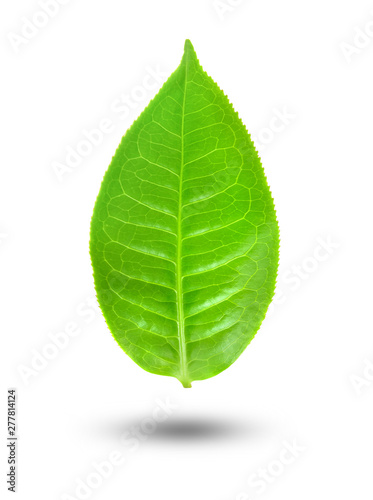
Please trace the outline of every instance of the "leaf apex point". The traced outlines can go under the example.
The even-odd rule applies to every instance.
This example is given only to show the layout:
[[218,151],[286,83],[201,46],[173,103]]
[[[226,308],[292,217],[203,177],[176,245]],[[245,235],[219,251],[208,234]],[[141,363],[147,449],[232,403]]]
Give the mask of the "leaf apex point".
[[190,49],[194,49],[192,44],[190,40],[191,39],[186,39],[185,42],[184,46],[184,50]]
[[192,43],[189,39],[187,39],[185,40],[184,49],[184,59],[186,56],[189,60],[190,57],[197,59],[197,57],[196,52]]

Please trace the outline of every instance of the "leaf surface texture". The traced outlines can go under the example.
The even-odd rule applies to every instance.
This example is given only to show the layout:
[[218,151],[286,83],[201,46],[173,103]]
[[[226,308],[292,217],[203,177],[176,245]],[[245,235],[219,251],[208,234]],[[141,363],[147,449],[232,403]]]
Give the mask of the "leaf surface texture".
[[273,202],[259,158],[248,133],[228,99],[213,80],[203,71],[191,43],[187,39],[181,64],[124,136],[106,173],[97,199],[92,219],[90,248],[98,299],[109,328],[120,346],[136,363],[149,372],[178,378],[188,388],[192,381],[205,379],[220,373],[234,362],[247,346],[259,328],[274,293],[278,262],[278,228]]

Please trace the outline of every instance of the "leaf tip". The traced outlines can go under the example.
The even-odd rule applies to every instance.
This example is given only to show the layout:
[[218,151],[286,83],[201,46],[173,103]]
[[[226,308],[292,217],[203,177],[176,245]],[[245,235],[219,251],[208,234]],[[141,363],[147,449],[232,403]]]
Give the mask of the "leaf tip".
[[186,53],[190,51],[194,52],[194,48],[190,40],[186,38],[184,48],[184,52]]
[[188,39],[186,39],[184,47],[184,54],[183,59],[189,61],[193,60],[198,60],[197,57],[195,50],[190,40]]

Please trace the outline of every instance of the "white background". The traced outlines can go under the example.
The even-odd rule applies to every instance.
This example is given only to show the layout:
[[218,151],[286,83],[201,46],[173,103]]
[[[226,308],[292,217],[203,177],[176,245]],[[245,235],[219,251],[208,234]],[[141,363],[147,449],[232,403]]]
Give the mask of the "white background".
[[[373,434],[373,380],[372,293],[373,2],[360,0],[242,0],[221,0],[220,7],[212,0],[101,0],[70,0],[23,44],[15,44],[14,35],[22,36],[26,20],[44,23],[37,0],[2,0],[0,9],[1,29],[1,177],[0,181],[1,365],[0,419],[1,495],[6,491],[6,388],[18,387],[18,498],[43,500],[83,498],[76,493],[77,484],[95,471],[93,462],[104,462],[114,449],[121,453],[126,461],[85,497],[94,499],[241,500],[261,498],[294,500],[372,498]],[[276,204],[281,232],[281,262],[276,300],[253,343],[233,366],[213,379],[196,383],[186,391],[176,379],[152,375],[140,369],[114,342],[101,316],[90,304],[94,292],[88,248],[90,218],[101,179],[125,131],[161,86],[143,90],[149,68],[163,71],[162,82],[180,63],[185,38],[191,38],[203,67],[227,94],[257,142]],[[67,147],[76,149],[86,130],[96,129],[103,119],[111,120],[111,131],[75,168],[58,179],[52,165],[65,162]],[[22,378],[20,371],[32,368],[33,358],[50,344],[50,334],[57,334],[73,321],[81,331],[40,370]],[[178,407],[133,450],[119,437],[150,420],[159,398]],[[122,94],[130,96],[133,109],[120,115],[114,109]],[[262,488],[249,486],[248,478],[260,473],[261,468],[270,474]],[[286,447],[295,441],[302,451],[282,465]],[[292,117],[280,122],[274,118],[284,111]]]

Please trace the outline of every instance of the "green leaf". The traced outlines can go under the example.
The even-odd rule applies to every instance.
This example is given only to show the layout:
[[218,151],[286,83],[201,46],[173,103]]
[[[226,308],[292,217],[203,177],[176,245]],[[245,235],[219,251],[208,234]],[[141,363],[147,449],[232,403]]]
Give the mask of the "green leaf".
[[191,42],[187,39],[181,64],[123,138],[104,177],[92,216],[90,248],[97,296],[108,326],[119,345],[143,369],[156,374],[177,377],[185,387],[191,387],[191,382],[212,377],[229,367],[246,348],[259,328],[274,294],[278,263],[279,236],[274,205],[259,158],[247,131],[225,95],[200,66]]

